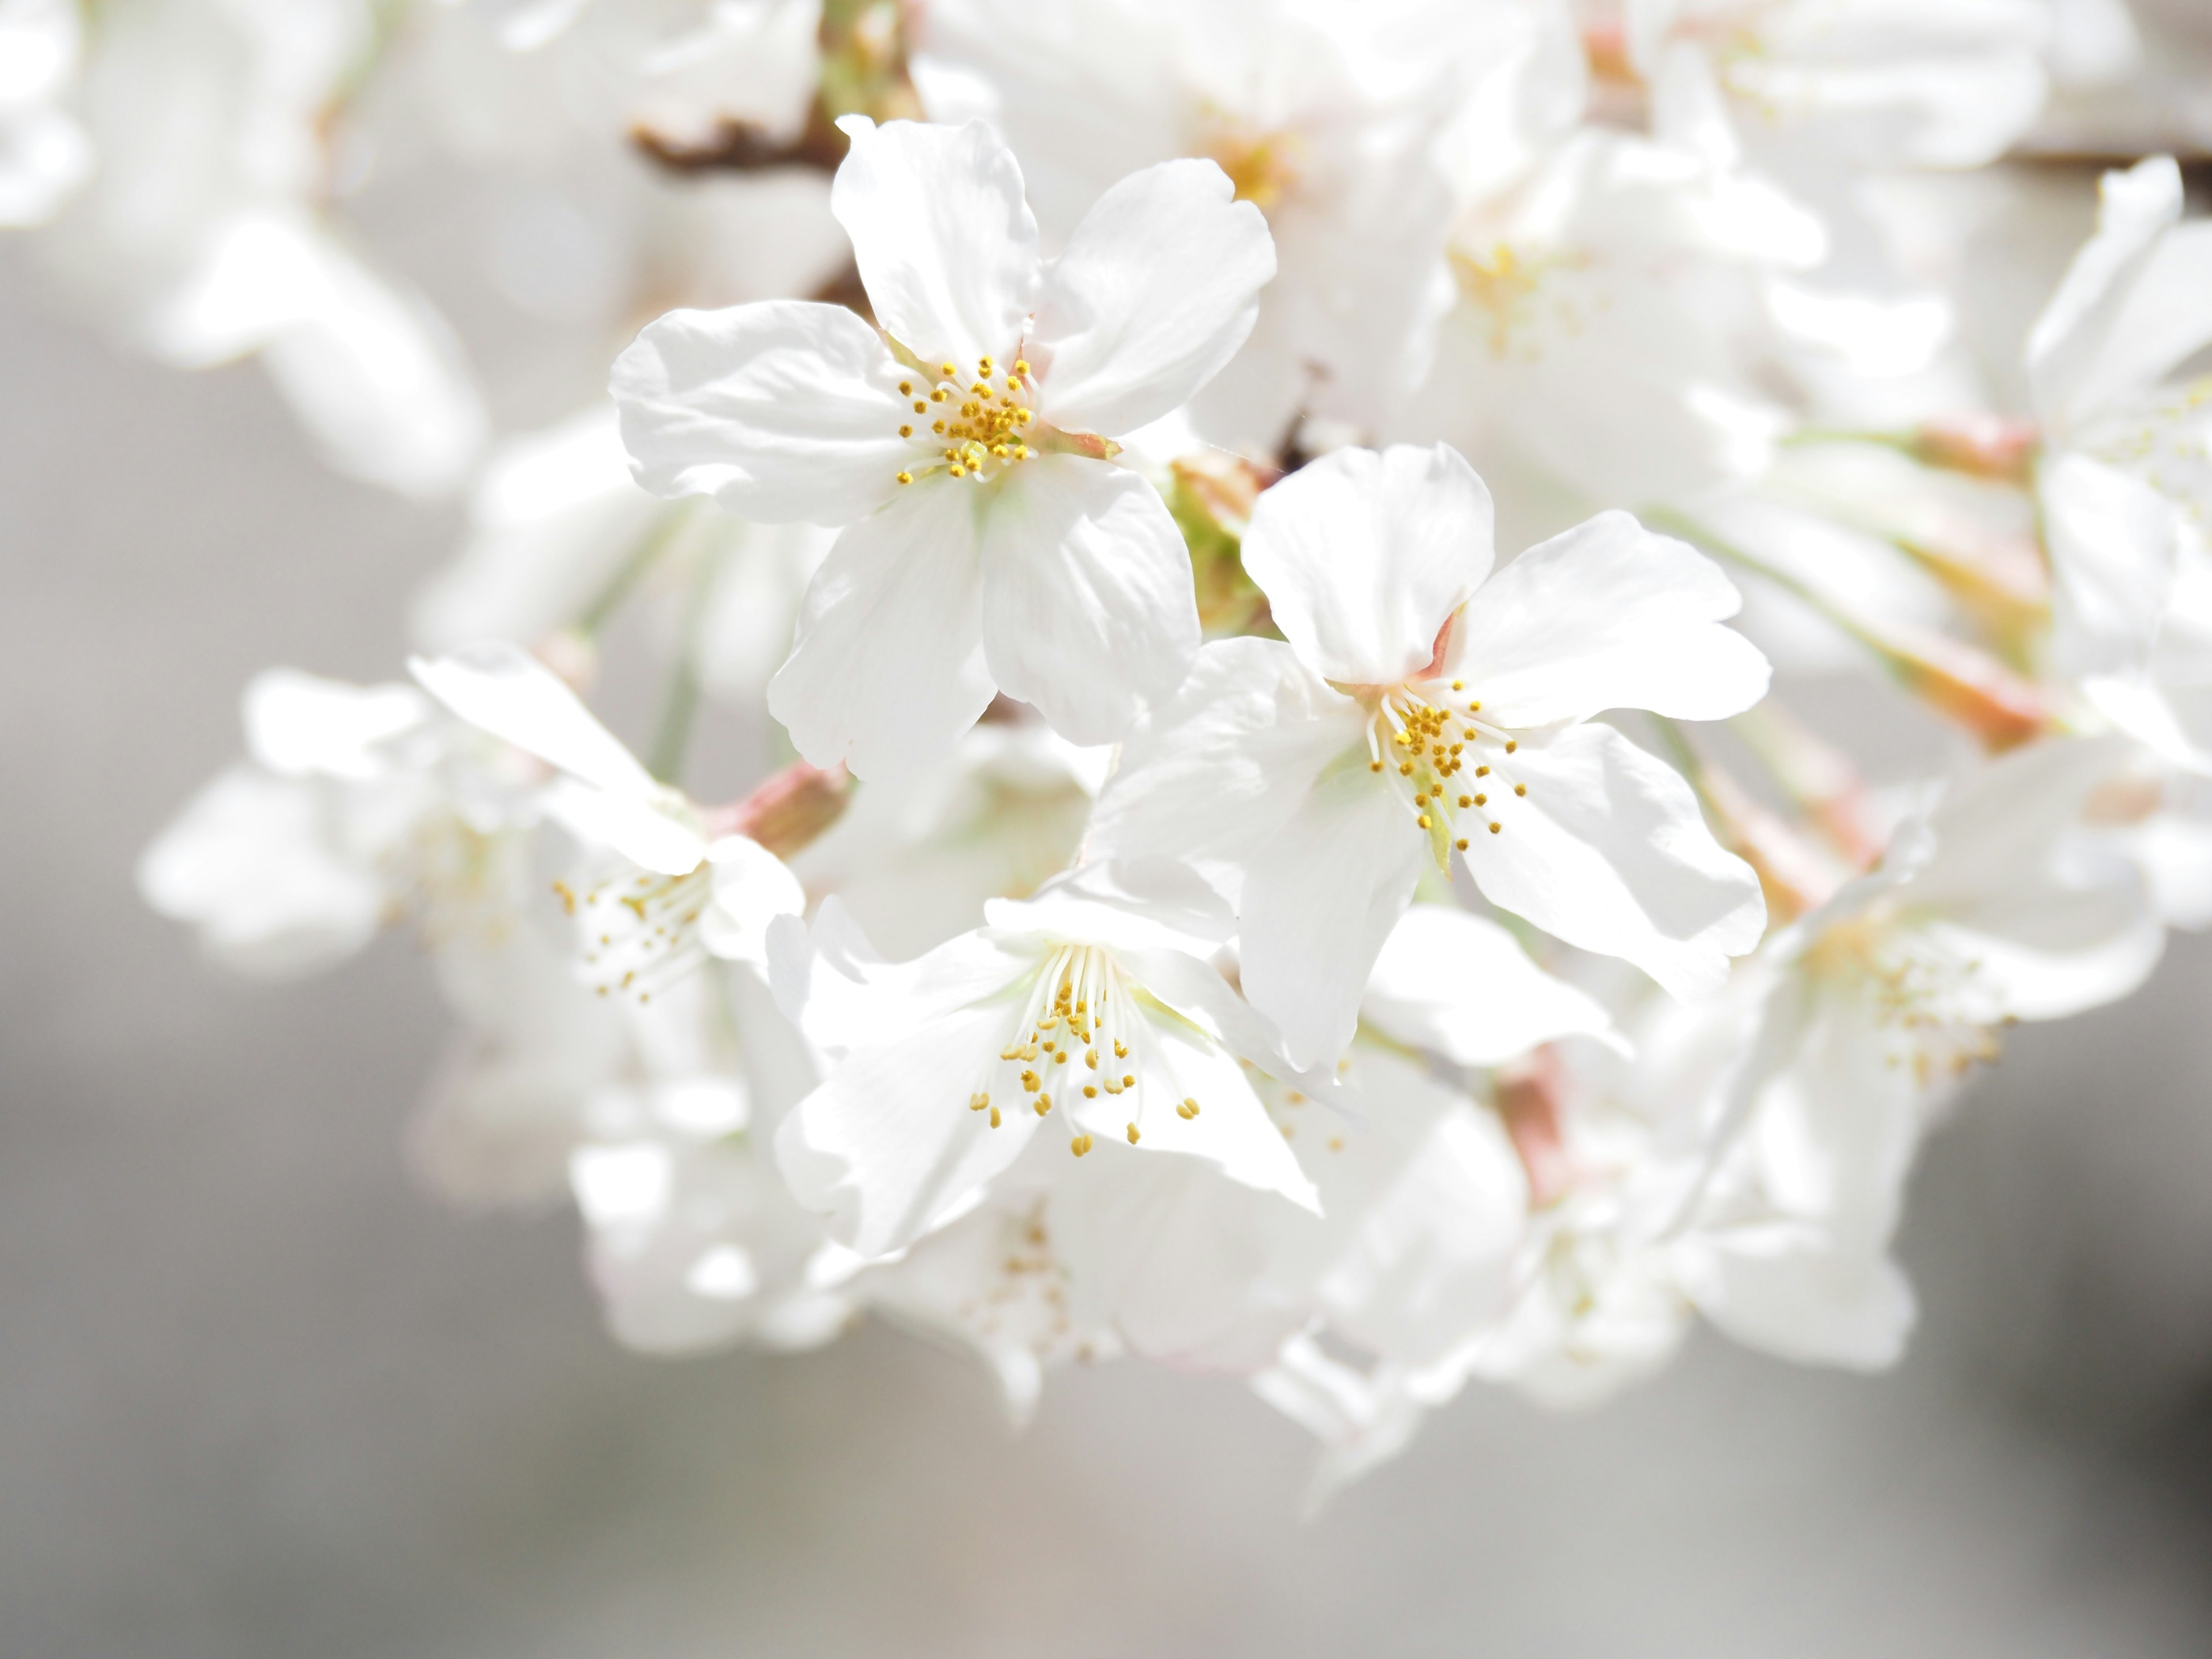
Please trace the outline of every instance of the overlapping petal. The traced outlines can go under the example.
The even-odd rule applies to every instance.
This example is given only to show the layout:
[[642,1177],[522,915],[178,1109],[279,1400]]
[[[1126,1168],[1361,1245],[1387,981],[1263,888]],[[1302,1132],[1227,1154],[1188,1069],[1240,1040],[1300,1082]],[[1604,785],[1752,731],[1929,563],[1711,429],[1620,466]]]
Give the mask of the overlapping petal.
[[1048,454],[1014,468],[988,506],[982,540],[983,638],[991,678],[1006,694],[1036,707],[1060,733],[1079,744],[1109,743],[1124,732],[1146,702],[1170,696],[1184,678],[1200,641],[1188,553],[1180,532],[1154,488],[1134,472],[1079,456]]
[[1244,567],[1268,597],[1275,623],[1304,661],[1325,678],[1340,684],[1389,685],[1413,678],[1431,660],[1442,626],[1491,572],[1493,507],[1488,490],[1467,462],[1446,445],[1431,448],[1397,446],[1383,452],[1343,449],[1310,465],[1264,493],[1255,506],[1243,547]]
[[1086,215],[1046,278],[1028,353],[1042,368],[1043,415],[1062,429],[1115,435],[1133,430],[1176,410],[1220,369],[1249,337],[1259,312],[1259,291],[1275,274],[1274,248],[1265,219],[1255,206],[1236,201],[1231,180],[1213,162],[1185,159],[1165,162],[1133,173],[1109,190]]
[[972,372],[978,359],[1012,352],[1036,301],[1040,278],[1036,226],[1026,201],[1021,173],[1011,152],[979,121],[952,128],[896,120],[878,127],[863,116],[848,116],[840,124],[852,144],[831,187],[831,210],[851,237],[861,280],[880,325],[924,363],[952,361],[962,375]]
[[1468,696],[1480,699],[1485,717],[1512,728],[1542,726],[1619,708],[1639,708],[1679,719],[1711,720],[1741,713],[1765,695],[1770,673],[1765,658],[1746,638],[1719,624],[1740,608],[1740,594],[1713,562],[1681,543],[1646,531],[1628,514],[1609,511],[1531,549],[1492,576],[1469,601],[1454,628],[1443,672],[1465,680]]
[[1703,819],[1694,794],[1680,775],[1610,726],[1591,724],[1569,727],[1542,744],[1523,743],[1513,761],[1512,779],[1527,783],[1528,793],[1499,811],[1500,833],[1473,836],[1466,860],[1485,896],[1572,945],[1629,960],[1678,997],[1715,990],[1727,978],[1729,957],[1751,951],[1764,930],[1766,908],[1751,866],[1718,846]]
[[908,406],[898,390],[902,371],[874,330],[843,307],[796,301],[769,301],[711,312],[673,310],[650,324],[616,362],[611,382],[635,474],[644,488],[665,497],[706,495],[738,516],[769,523],[800,520],[830,526],[853,523],[890,497],[914,450],[897,433]]
[[982,659],[977,493],[949,486],[905,491],[882,511],[848,529],[833,547],[807,590],[792,655],[768,685],[767,703],[806,760],[823,768],[844,762],[861,778],[892,777],[945,752],[989,703],[994,690]]

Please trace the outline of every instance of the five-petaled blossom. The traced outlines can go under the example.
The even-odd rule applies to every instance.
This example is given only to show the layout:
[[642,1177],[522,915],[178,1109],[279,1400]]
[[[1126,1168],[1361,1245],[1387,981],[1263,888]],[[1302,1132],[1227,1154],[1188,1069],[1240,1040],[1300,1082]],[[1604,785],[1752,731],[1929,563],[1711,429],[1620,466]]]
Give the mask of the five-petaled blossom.
[[1456,849],[1484,896],[1576,945],[1630,960],[1678,995],[1711,989],[1763,932],[1765,904],[1751,868],[1715,842],[1682,777],[1593,714],[1619,708],[1702,720],[1738,713],[1764,695],[1769,669],[1756,648],[1723,625],[1740,598],[1711,561],[1617,512],[1601,514],[1492,572],[1492,505],[1484,483],[1455,451],[1443,447],[1338,451],[1263,495],[1253,514],[1243,556],[1288,645],[1244,638],[1207,646],[1182,691],[1135,728],[1093,826],[1093,855],[1172,854],[1190,861],[1238,903],[1244,992],[1283,1029],[1288,1057],[1300,1066],[1328,1060],[1350,1038],[1370,967],[1416,888],[1425,856],[1446,871]]
[[1113,460],[1114,440],[1173,411],[1218,371],[1249,335],[1275,260],[1266,223],[1212,162],[1178,160],[1135,172],[1103,196],[1048,268],[1014,158],[980,123],[951,128],[849,118],[850,153],[836,176],[831,207],[849,234],[878,327],[837,305],[773,300],[710,313],[674,311],[650,325],[616,364],[612,386],[640,481],[661,495],[708,495],[741,518],[847,526],[808,590],[792,656],[768,689],[768,704],[809,761],[879,777],[943,754],[997,692],[1034,704],[1062,734],[1079,743],[1109,742],[1182,680],[1200,640],[1187,550],[1153,486]]
[[[1317,1210],[1316,1191],[1260,1102],[1248,1065],[1284,1072],[1272,1031],[1207,960],[1230,920],[1202,883],[1158,864],[1079,868],[1025,902],[992,901],[985,925],[906,964],[882,962],[835,902],[826,903],[810,939],[794,920],[775,923],[769,939],[771,971],[781,1003],[835,1060],[823,1084],[787,1117],[777,1138],[781,1169],[801,1204],[829,1214],[831,1235],[866,1258],[893,1255],[973,1209],[997,1182],[1021,1179],[1020,1160],[1048,1119],[1060,1124],[1076,1158],[1105,1145],[1200,1161],[1234,1182]],[[1109,1156],[1097,1179],[1123,1168]]]

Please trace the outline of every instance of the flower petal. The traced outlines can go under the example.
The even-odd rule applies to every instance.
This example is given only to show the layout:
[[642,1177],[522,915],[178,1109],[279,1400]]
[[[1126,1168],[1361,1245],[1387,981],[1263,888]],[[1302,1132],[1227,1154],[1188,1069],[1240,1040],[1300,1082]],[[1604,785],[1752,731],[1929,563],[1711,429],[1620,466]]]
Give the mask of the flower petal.
[[1628,514],[1609,511],[1531,549],[1493,576],[1468,602],[1452,633],[1444,672],[1465,679],[1468,696],[1480,700],[1485,718],[1513,728],[1535,727],[1618,708],[1639,708],[1680,719],[1717,719],[1742,711],[1765,695],[1771,670],[1756,647],[1719,623],[1740,609],[1741,596],[1715,563],[1681,542],[1647,532]]
[[1286,1058],[1303,1070],[1332,1061],[1354,1034],[1361,992],[1388,935],[1411,899],[1426,851],[1425,838],[1407,819],[1407,805],[1366,770],[1364,754],[1322,777],[1292,819],[1255,856],[1244,886],[1240,930],[1243,986],[1249,1001],[1279,1026]]
[[878,128],[865,117],[848,116],[840,123],[852,145],[832,184],[831,210],[852,239],[860,274],[879,324],[931,367],[950,359],[963,378],[980,359],[1014,349],[1036,299],[1040,276],[1036,224],[1025,200],[1021,172],[1010,150],[980,121],[953,128],[896,120]]
[[803,915],[806,897],[798,878],[779,857],[745,836],[728,836],[714,842],[706,851],[712,866],[713,899],[700,915],[701,939],[715,957],[746,962],[765,972],[768,963],[768,930],[777,916]]
[[526,650],[509,642],[489,642],[436,659],[410,659],[410,670],[422,686],[459,718],[598,789],[637,799],[657,796],[664,791],[625,746],[602,726],[564,682]]
[[1494,797],[1500,833],[1472,836],[1466,862],[1485,896],[1571,945],[1629,960],[1678,997],[1716,989],[1728,976],[1728,958],[1754,948],[1764,928],[1766,910],[1757,879],[1748,865],[1717,844],[1686,782],[1609,726],[1571,726],[1543,744],[1524,742],[1512,760],[1497,764],[1501,784],[1526,782],[1526,798]]
[[831,550],[807,589],[792,654],[768,686],[767,703],[806,760],[823,768],[844,762],[861,777],[881,778],[911,770],[945,755],[988,704],[994,691],[981,658],[976,494],[949,479],[933,479],[904,492],[883,511],[848,528]]
[[1015,466],[985,512],[983,632],[990,676],[1008,696],[1036,706],[1061,736],[1084,744],[1110,743],[1125,732],[1146,702],[1166,698],[1182,682],[1200,641],[1188,556],[1181,534],[1153,486],[1134,472],[1080,456],[1049,455]]
[[1361,744],[1366,717],[1357,702],[1328,687],[1280,642],[1239,637],[1204,645],[1176,696],[1141,719],[1123,740],[1120,765],[1101,793],[1085,844],[1093,859],[1172,856],[1189,863],[1232,899],[1241,886],[1243,860],[1293,813],[1329,761]]
[[896,476],[916,453],[897,433],[902,418],[912,418],[898,388],[902,373],[875,330],[844,307],[779,299],[713,311],[677,310],[653,321],[616,362],[610,383],[635,475],[641,487],[667,498],[707,494],[736,516],[769,524],[800,520],[828,526],[847,525],[867,514],[897,489]]
[[1176,410],[1220,369],[1245,342],[1259,313],[1259,291],[1275,274],[1274,250],[1265,218],[1255,205],[1236,201],[1230,179],[1211,161],[1180,159],[1134,172],[1104,193],[1077,228],[1068,246],[1047,276],[1028,351],[1039,368],[1043,416],[1063,429],[1119,436]]
[[996,1129],[969,1103],[1005,1038],[1010,1018],[1005,1007],[981,1006],[952,1013],[896,1041],[856,1049],[786,1120],[776,1137],[777,1159],[799,1204],[827,1214],[832,1237],[871,1260],[896,1253],[974,1206],[988,1181],[1006,1170],[1026,1146],[1040,1121],[1027,1109],[1008,1109]]
[[1452,905],[1422,903],[1410,908],[1394,928],[1376,962],[1362,1003],[1363,1017],[1387,1035],[1462,1065],[1491,1066],[1564,1036],[1608,1034],[1613,1025],[1607,1011],[1586,993],[1539,969],[1504,927]]
[[1398,445],[1384,452],[1341,449],[1307,466],[1263,493],[1255,505],[1243,545],[1244,567],[1270,599],[1275,623],[1303,659],[1323,678],[1341,684],[1395,685],[1414,676],[1431,660],[1438,632],[1491,571],[1493,508],[1488,489],[1464,459],[1447,446],[1430,449]]
[[2151,486],[2086,454],[2063,453],[2049,461],[2038,477],[2038,493],[2053,580],[2053,659],[2061,673],[2105,676],[2147,667],[2175,584],[2179,523],[2172,507]]

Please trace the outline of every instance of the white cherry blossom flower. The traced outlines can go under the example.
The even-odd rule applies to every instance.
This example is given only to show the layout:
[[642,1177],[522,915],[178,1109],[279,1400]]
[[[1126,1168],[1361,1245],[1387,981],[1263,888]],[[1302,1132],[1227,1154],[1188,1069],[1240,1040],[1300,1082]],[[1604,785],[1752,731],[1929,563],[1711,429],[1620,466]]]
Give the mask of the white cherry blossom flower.
[[1199,640],[1187,552],[1164,503],[1139,475],[1109,464],[1111,441],[1182,404],[1243,343],[1274,263],[1264,222],[1211,163],[1175,161],[1135,173],[1101,197],[1061,257],[1045,270],[1014,160],[979,124],[955,129],[847,118],[853,149],[837,174],[832,207],[850,234],[880,331],[838,306],[771,301],[715,313],[673,313],[650,325],[617,363],[612,384],[641,482],[662,495],[707,494],[741,518],[847,526],[808,592],[792,658],[769,688],[769,703],[808,760],[877,776],[943,754],[998,691],[1034,704],[1072,741],[1107,742],[1179,680]]
[[1678,995],[1711,989],[1764,930],[1765,907],[1751,869],[1714,842],[1686,783],[1616,730],[1589,718],[1606,708],[1639,708],[1680,719],[1715,719],[1742,710],[1765,693],[1767,666],[1748,643],[1721,625],[1740,601],[1710,561],[1615,513],[1600,516],[1492,572],[1489,492],[1462,458],[1441,447],[1337,452],[1261,495],[1243,546],[1246,568],[1267,594],[1287,645],[1244,639],[1208,646],[1181,693],[1134,731],[1101,803],[1091,846],[1098,855],[1167,854],[1189,860],[1237,903],[1246,994],[1281,1027],[1293,1063],[1326,1061],[1349,1039],[1367,971],[1411,897],[1425,861],[1448,871],[1455,850],[1485,896],[1571,944],[1632,961]]
[[681,792],[659,782],[548,668],[514,646],[495,644],[410,665],[418,681],[456,715],[555,769],[556,775],[538,794],[541,809],[601,856],[558,890],[579,923],[585,946],[582,968],[599,992],[648,1000],[653,993],[697,967],[707,953],[765,967],[768,928],[775,917],[803,911],[805,898],[797,879],[773,853],[742,834],[711,835],[703,817]]
[[1085,1158],[1102,1140],[1127,1141],[1121,1164],[1103,1158],[1070,1178],[1112,1180],[1114,1169],[1165,1158],[1310,1209],[1314,1190],[1256,1096],[1243,1064],[1274,1065],[1273,1035],[1206,960],[1216,941],[1190,928],[1226,927],[1200,896],[1126,884],[1122,872],[1091,868],[1024,902],[994,902],[985,926],[903,965],[880,962],[834,902],[825,904],[811,945],[793,922],[778,926],[772,965],[781,999],[833,1060],[823,1085],[787,1119],[777,1142],[786,1176],[802,1203],[830,1215],[832,1236],[867,1260],[894,1255],[972,1209],[996,1183],[1033,1184],[1044,1157]]

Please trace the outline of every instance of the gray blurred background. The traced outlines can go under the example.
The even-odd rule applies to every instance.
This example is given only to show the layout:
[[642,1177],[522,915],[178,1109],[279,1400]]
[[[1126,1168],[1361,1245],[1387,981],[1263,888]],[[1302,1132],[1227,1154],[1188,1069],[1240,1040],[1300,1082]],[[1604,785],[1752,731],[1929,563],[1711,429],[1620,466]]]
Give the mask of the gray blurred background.
[[[351,1659],[352,1656],[1060,1655],[2172,1656],[2212,1654],[2212,940],[2179,939],[2147,992],[2099,1015],[2019,1033],[1916,1177],[1903,1252],[1924,1300],[1923,1331],[1899,1372],[1873,1380],[1792,1369],[1700,1337],[1671,1373],[1592,1415],[1558,1418],[1497,1392],[1472,1392],[1314,1524],[1293,1518],[1311,1454],[1305,1436],[1231,1383],[1120,1364],[1054,1378],[1037,1425],[1011,1437],[980,1371],[878,1328],[809,1358],[652,1362],[620,1352],[599,1331],[569,1218],[459,1219],[413,1189],[402,1161],[402,1125],[438,1054],[445,1018],[404,939],[322,981],[269,990],[227,981],[133,896],[131,861],[186,793],[237,750],[236,692],[269,661],[366,680],[395,671],[408,591],[450,546],[458,521],[331,477],[251,367],[187,378],[124,360],[64,315],[17,254],[0,251],[0,1655],[133,1659]],[[2058,246],[2086,228],[2087,173],[2039,185]]]

